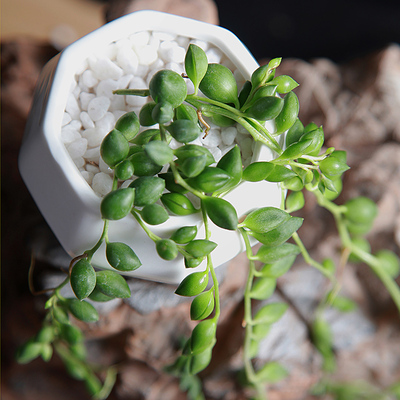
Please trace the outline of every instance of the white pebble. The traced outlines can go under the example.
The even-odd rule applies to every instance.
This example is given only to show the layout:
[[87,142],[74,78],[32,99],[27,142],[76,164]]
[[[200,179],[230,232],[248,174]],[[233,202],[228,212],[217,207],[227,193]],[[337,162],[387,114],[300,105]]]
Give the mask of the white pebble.
[[107,112],[111,102],[109,98],[104,96],[100,96],[102,97],[97,97],[91,100],[88,105],[88,113],[90,117],[93,121],[97,121],[104,117]]
[[101,172],[100,172],[93,176],[92,183],[92,187],[93,189],[98,195],[103,196],[110,192],[112,188],[112,184],[113,180],[108,174]]
[[190,41],[190,44],[194,44],[201,48],[202,49],[206,52],[208,50],[209,46],[210,45],[206,42],[198,39],[194,39]]
[[149,66],[147,65],[143,65],[139,64],[139,65],[136,72],[135,76],[138,77],[145,78],[149,70]]
[[117,88],[120,89],[126,89],[128,86],[133,77],[133,75],[132,74],[128,74],[123,76],[117,81]]
[[216,147],[220,145],[221,143],[221,138],[220,131],[216,129],[211,129],[206,137],[201,139],[203,145],[210,148]]
[[122,47],[124,48],[120,48],[117,54],[117,62],[119,66],[123,69],[125,73],[131,74],[135,74],[138,67],[139,61],[137,54],[130,48]]
[[118,81],[117,81],[113,79],[107,79],[100,81],[95,90],[97,97],[103,96],[108,97],[110,98],[114,96],[113,91],[117,89],[118,89]]
[[62,127],[68,124],[71,120],[71,115],[66,112],[64,112],[61,125]]
[[93,128],[95,127],[94,123],[87,112],[86,111],[82,111],[80,115],[80,119],[82,123],[83,128],[86,129]]
[[96,122],[95,124],[96,128],[100,129],[100,130],[108,132],[112,130],[114,127],[115,123],[115,119],[114,115],[110,112],[107,112],[104,116],[104,117],[97,121]]
[[125,110],[126,106],[125,101],[125,96],[119,95],[114,95],[111,99],[111,103],[109,109],[111,111],[114,113],[115,111],[122,110],[120,111]]
[[78,168],[80,169],[84,167],[85,163],[85,161],[83,157],[76,157],[78,158],[74,158],[73,161],[77,167]]
[[72,93],[77,100],[79,97],[79,95],[81,91],[81,87],[77,85],[73,91],[72,92]]
[[183,74],[181,73],[185,72],[183,67],[182,64],[181,64],[174,62],[170,62],[165,65],[166,70],[167,69],[169,69],[178,73],[179,74]]
[[168,41],[175,40],[176,36],[175,34],[164,32],[157,31],[153,31],[152,34],[153,37],[156,38],[161,41]]
[[237,129],[234,127],[227,127],[221,131],[221,135],[222,141],[225,145],[231,145],[234,143],[237,133]]
[[219,147],[214,147],[209,149],[211,154],[212,154],[216,162],[217,162],[221,159],[222,153]]
[[87,87],[90,88],[91,88],[97,85],[99,81],[94,75],[92,71],[90,70],[86,70],[82,75],[81,79],[83,84]]
[[252,148],[253,142],[252,138],[248,137],[241,141],[240,146],[242,154],[243,159],[246,159],[252,155]]
[[[87,171],[92,173],[95,174],[99,172],[100,172],[99,168],[95,165],[91,163],[87,163],[85,167]],[[90,150],[95,150],[93,149],[92,149]]]
[[129,40],[133,43],[134,46],[143,46],[148,44],[150,37],[150,33],[147,31],[142,31],[133,34],[129,36]]
[[186,49],[188,48],[189,42],[190,39],[186,37],[182,36],[178,36],[176,39],[176,41],[178,44],[180,46]]
[[99,168],[101,172],[108,174],[112,174],[113,172],[113,170],[106,164],[102,158],[100,158],[99,161]]
[[81,171],[81,173],[82,175],[89,185],[91,185],[94,174],[84,170],[85,171]]
[[69,126],[79,131],[82,127],[82,124],[79,118],[79,120],[74,120],[76,119],[70,121]]
[[61,138],[62,142],[66,145],[71,143],[81,138],[81,133],[80,135],[79,131],[68,125],[61,129]]
[[164,61],[160,58],[156,58],[158,59],[149,66],[149,70],[159,70],[164,69]]
[[127,112],[125,111],[123,111],[120,109],[113,111],[113,115],[114,115],[116,121],[123,115]]
[[77,159],[78,157],[82,157],[85,153],[87,149],[88,142],[87,139],[83,138],[79,138],[67,146],[67,149],[72,159]]
[[[84,158],[89,162],[95,162],[95,163],[99,162],[100,156],[100,146],[99,146],[87,150],[84,155]],[[99,172],[99,170],[97,167],[97,171],[94,172]],[[87,170],[89,170],[88,167]]]
[[95,147],[100,146],[101,143],[103,139],[107,133],[98,128],[89,128],[82,132],[82,137],[86,139],[87,141],[88,146],[92,148]]
[[83,110],[87,111],[89,102],[96,97],[95,94],[86,92],[81,92],[80,95],[80,102],[82,110]]
[[70,93],[67,100],[65,111],[70,115],[72,119],[76,119],[79,118],[79,115],[81,111],[78,103],[75,97],[72,93]]
[[100,58],[94,64],[92,68],[93,69],[93,73],[96,78],[100,80],[109,79],[117,79],[121,78],[123,74],[123,70],[109,59],[107,58]]
[[206,51],[207,58],[209,63],[218,63],[220,62],[222,57],[222,53],[219,49],[215,48],[212,48]]
[[136,53],[138,57],[139,63],[143,65],[148,66],[153,63],[154,63],[157,58],[158,58],[157,47],[149,45],[147,45],[136,49]]
[[184,61],[185,55],[186,52],[184,48],[178,46],[176,42],[171,42],[175,44],[172,46],[163,53],[163,59],[167,62],[181,63]]

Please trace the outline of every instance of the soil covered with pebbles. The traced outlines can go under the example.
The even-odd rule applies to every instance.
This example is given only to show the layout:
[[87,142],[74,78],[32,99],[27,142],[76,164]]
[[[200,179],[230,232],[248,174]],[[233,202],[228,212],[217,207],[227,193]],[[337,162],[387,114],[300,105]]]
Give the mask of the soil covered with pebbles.
[[[231,69],[238,83],[239,89],[244,82],[242,75],[220,49],[206,42],[160,32],[142,31],[108,45],[101,54],[91,54],[76,73],[66,105],[61,130],[61,138],[69,153],[82,175],[91,186],[97,195],[102,196],[111,191],[113,171],[103,161],[100,156],[100,145],[103,139],[114,126],[119,117],[130,110],[139,113],[140,109],[149,99],[144,97],[114,95],[113,91],[117,89],[147,89],[153,74],[162,69],[170,69],[180,74],[184,72],[184,59],[188,45],[193,42],[205,51],[210,63],[220,63]],[[221,128],[211,124],[211,129],[206,137],[200,137],[191,143],[207,147],[217,161],[236,144],[240,144],[243,164],[247,165],[252,158],[254,142],[250,135],[240,126],[234,126]],[[188,93],[193,93],[193,85],[187,78]],[[171,145],[172,149],[181,146],[173,138]]]

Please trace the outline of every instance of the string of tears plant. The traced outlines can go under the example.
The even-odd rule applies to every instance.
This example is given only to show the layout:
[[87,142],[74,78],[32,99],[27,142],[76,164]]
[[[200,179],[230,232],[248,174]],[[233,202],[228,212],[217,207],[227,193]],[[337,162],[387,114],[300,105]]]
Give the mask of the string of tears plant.
[[[114,170],[112,190],[102,199],[100,210],[104,223],[103,231],[95,245],[71,261],[67,277],[53,292],[46,304],[48,312],[41,332],[18,350],[18,361],[27,362],[39,356],[48,362],[54,347],[73,376],[84,381],[95,398],[106,398],[115,379],[115,368],[111,367],[103,384],[98,378],[96,369],[86,361],[82,332],[70,322],[69,313],[81,320],[91,323],[99,318],[96,310],[88,300],[103,301],[131,296],[130,289],[121,272],[137,270],[142,264],[132,247],[109,238],[109,226],[113,221],[133,217],[154,244],[155,253],[165,261],[182,257],[182,269],[200,268],[188,274],[176,289],[176,295],[191,297],[190,318],[198,322],[175,362],[167,367],[167,371],[180,377],[191,398],[202,399],[199,382],[196,375],[207,367],[211,361],[220,310],[219,289],[211,254],[218,244],[212,239],[210,223],[224,230],[237,231],[242,238],[249,263],[248,277],[244,293],[244,381],[254,392],[257,399],[266,399],[266,384],[279,381],[287,375],[286,370],[274,360],[257,369],[254,362],[260,342],[289,307],[284,302],[271,302],[278,278],[288,272],[299,254],[331,281],[330,290],[316,310],[312,331],[314,344],[323,357],[325,371],[334,369],[334,355],[331,331],[323,316],[323,309],[332,306],[345,310],[351,308],[351,302],[339,295],[341,283],[337,271],[345,267],[348,259],[361,261],[368,265],[382,281],[400,310],[400,291],[394,279],[399,274],[399,260],[393,252],[384,249],[372,255],[365,236],[371,228],[377,213],[376,204],[366,197],[355,198],[340,206],[334,202],[341,190],[341,176],[348,169],[345,152],[330,148],[324,149],[324,129],[312,123],[304,126],[298,118],[299,102],[294,90],[298,85],[290,76],[275,74],[282,59],[277,58],[256,69],[240,91],[232,72],[224,65],[209,63],[203,49],[191,44],[186,54],[184,76],[170,70],[161,70],[152,77],[148,89],[115,90],[115,95],[151,96],[138,114],[130,111],[118,119],[114,128],[101,143],[101,155],[105,163]],[[305,201],[303,189],[315,195],[319,204],[333,214],[343,246],[341,260],[337,268],[329,258],[320,262],[311,258],[297,232],[304,220],[291,214],[302,209]],[[200,136],[207,136],[210,122],[219,126],[241,125],[257,141],[270,148],[277,155],[272,161],[254,161],[244,168],[240,148],[236,145],[217,162],[207,148],[191,143]],[[282,189],[282,208],[264,206],[238,216],[235,207],[223,196],[245,181],[255,183],[265,181],[277,183]],[[152,227],[165,223],[171,215],[182,216],[199,213],[205,231],[201,236],[196,226],[182,226],[167,237],[160,237],[152,231]],[[114,269],[96,271],[92,263],[93,255],[104,248],[109,265]],[[69,282],[76,298],[63,298],[59,292]],[[186,78],[193,83],[194,93],[187,93]],[[274,120],[274,130],[268,130],[264,122]],[[181,146],[173,149],[170,145],[172,138]],[[254,309],[254,301],[262,301],[262,308]],[[126,188],[120,184],[126,180],[133,180]],[[284,145],[279,137],[285,133]]]

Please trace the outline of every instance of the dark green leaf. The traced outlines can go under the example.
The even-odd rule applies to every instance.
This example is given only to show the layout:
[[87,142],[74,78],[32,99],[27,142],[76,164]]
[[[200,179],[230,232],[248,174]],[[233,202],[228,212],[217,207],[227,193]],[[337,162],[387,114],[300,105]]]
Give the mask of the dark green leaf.
[[278,97],[272,96],[265,96],[258,99],[246,110],[245,114],[250,117],[262,121],[272,120],[278,116],[282,109],[285,101]]
[[123,271],[131,271],[135,270],[141,266],[141,263],[135,252],[127,245],[121,242],[109,242],[106,246],[106,256],[109,263],[112,267],[118,270]]
[[275,122],[277,133],[282,133],[289,129],[293,125],[297,119],[299,111],[299,102],[297,97],[294,92],[289,92],[284,98],[284,104],[282,110],[279,115],[275,118]]
[[221,198],[211,197],[205,197],[202,201],[205,207],[207,214],[214,223],[221,228],[229,230],[236,230],[238,223],[238,217],[235,209],[232,204],[225,200]]
[[70,281],[72,289],[77,298],[81,300],[89,296],[92,292],[95,286],[96,282],[96,274],[94,269],[88,260],[85,258],[78,261],[73,267],[71,271]]
[[281,94],[285,94],[291,91],[300,85],[291,77],[287,75],[279,75],[281,76],[276,76],[273,80],[268,83],[272,85],[277,85],[277,92]]
[[262,262],[267,263],[273,263],[279,260],[279,259],[294,255],[300,254],[300,249],[295,244],[285,243],[277,247],[273,248],[263,245],[259,249],[255,257]]
[[195,296],[199,295],[206,287],[209,279],[207,271],[203,272],[195,272],[185,277],[176,290],[175,293],[179,295],[188,297]]
[[286,147],[288,147],[292,144],[299,141],[304,132],[304,127],[301,121],[297,118],[295,122],[292,126],[288,131],[286,135],[285,140]]
[[145,206],[141,211],[141,216],[143,220],[147,223],[151,225],[158,225],[163,223],[167,221],[169,217],[168,213],[164,207],[160,205],[155,203],[156,204],[150,204]]
[[199,47],[193,44],[190,44],[186,54],[184,62],[186,74],[193,83],[194,87],[194,92],[196,95],[200,83],[207,71],[208,67],[208,60],[206,55],[204,51]]
[[260,161],[262,162],[254,162],[250,164],[244,169],[243,174],[243,179],[252,182],[256,182],[261,181],[267,178],[268,176],[274,168],[274,164],[269,162],[264,162]]
[[175,259],[178,255],[178,249],[176,243],[170,239],[161,239],[156,242],[156,248],[158,255],[162,258],[166,260],[171,260]]
[[130,187],[135,189],[135,194],[134,205],[138,207],[142,207],[147,205],[152,204],[159,200],[165,188],[165,181],[161,178],[153,176],[143,176],[133,181],[129,186]]
[[77,327],[73,325],[67,324],[60,324],[59,328],[60,332],[60,336],[71,345],[77,344],[83,340],[83,334],[81,330]]
[[121,188],[113,191],[107,194],[102,200],[100,207],[102,218],[108,220],[118,220],[123,218],[129,214],[134,204],[135,196],[135,190],[130,187],[126,188]]
[[182,194],[178,193],[166,193],[161,196],[161,201],[166,208],[172,213],[178,215],[189,215],[197,212],[198,211],[187,197]]
[[207,256],[209,254],[216,248],[217,244],[209,240],[203,239],[198,239],[192,241],[185,246],[185,251],[186,251],[192,256],[196,258],[199,258]]
[[122,115],[117,121],[115,125],[115,129],[122,133],[125,138],[130,141],[138,134],[140,126],[139,118],[133,110]]
[[176,243],[181,244],[186,244],[193,240],[196,237],[197,233],[197,226],[183,226],[185,227],[178,228],[172,235],[170,239],[175,241]]
[[83,300],[81,301],[77,299],[68,299],[68,307],[73,316],[78,319],[85,322],[94,322],[98,321],[99,317],[97,310],[89,303]]
[[101,144],[100,148],[100,152],[101,156],[105,163],[111,167],[113,167],[117,164],[122,161],[128,156],[129,152],[129,143],[122,133],[115,129],[114,129],[106,135]]
[[151,176],[155,175],[161,171],[162,167],[159,165],[153,162],[151,158],[147,154],[145,151],[140,151],[130,156],[130,160],[134,166],[135,175],[140,177],[145,176]]
[[245,227],[249,229],[254,232],[264,233],[272,230],[276,228],[284,222],[290,219],[292,217],[287,213],[279,208],[273,207],[264,207],[253,211],[248,214],[245,219],[240,225]]
[[111,297],[124,298],[128,298],[132,295],[129,287],[125,279],[120,275],[116,272],[112,271],[99,271],[96,273],[97,279],[96,285],[99,290],[106,295]]
[[187,119],[180,119],[176,120],[166,127],[168,131],[175,140],[181,143],[187,143],[192,141],[196,139],[200,136],[201,132],[200,127],[196,123],[191,120]]
[[268,323],[269,324],[274,323],[280,319],[286,311],[288,307],[288,305],[284,303],[272,303],[265,305],[255,313],[254,322],[257,324],[261,323],[262,324]]
[[173,154],[173,150],[169,147],[167,143],[163,141],[151,141],[144,145],[144,149],[149,158],[156,164],[160,166],[170,163],[173,159],[174,155]]
[[192,354],[199,354],[209,348],[213,347],[215,343],[216,325],[215,320],[210,319],[199,322],[193,330],[191,337],[190,345],[191,345]]
[[198,190],[202,191],[206,193],[212,193],[217,190],[221,189],[231,180],[231,176],[223,170],[217,167],[206,167],[200,174],[195,177],[187,179],[189,185]]
[[207,291],[200,294],[192,300],[190,311],[190,315],[192,320],[201,320],[207,318],[211,314],[214,309],[214,296],[213,291]]
[[273,169],[270,173],[265,179],[270,182],[281,182],[286,180],[297,176],[297,174],[292,170],[282,165],[275,165]]
[[222,190],[226,191],[231,189],[237,185],[241,181],[242,177],[242,162],[240,150],[239,146],[235,145],[232,149],[225,154],[218,162],[217,167],[223,170],[229,174],[231,178],[228,184],[223,187]]

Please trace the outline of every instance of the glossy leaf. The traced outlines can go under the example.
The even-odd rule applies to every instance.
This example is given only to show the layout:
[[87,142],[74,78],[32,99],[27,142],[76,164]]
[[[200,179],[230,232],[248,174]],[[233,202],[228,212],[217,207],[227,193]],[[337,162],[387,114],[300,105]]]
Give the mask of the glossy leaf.
[[223,170],[217,167],[206,167],[200,174],[193,178],[189,178],[187,181],[189,185],[198,190],[202,191],[206,193],[211,193],[222,188],[231,180],[231,176]]
[[206,166],[207,161],[207,157],[204,155],[199,155],[201,156],[196,156],[187,158],[184,160],[180,166],[180,169],[185,176],[189,178],[197,176],[203,171]]
[[156,241],[156,249],[158,254],[162,259],[170,261],[171,260],[175,259],[178,255],[178,249],[176,243],[170,239],[161,239]]
[[216,162],[213,156],[208,149],[202,146],[197,145],[193,144],[186,144],[186,145],[179,147],[173,151],[175,155],[178,158],[180,163],[181,163],[190,157],[200,156],[205,155],[207,159],[206,163],[206,167]]
[[172,213],[178,215],[189,215],[197,212],[198,211],[187,197],[182,194],[178,193],[166,193],[161,196],[161,201],[166,208]]
[[286,180],[297,176],[297,174],[292,170],[282,165],[275,165],[271,172],[269,174],[265,179],[270,182],[281,182]]
[[273,263],[283,258],[290,256],[296,255],[300,253],[300,249],[296,245],[289,243],[285,243],[277,247],[270,247],[263,245],[260,247],[255,257],[262,262],[267,263]]
[[192,354],[199,354],[209,348],[213,347],[215,343],[216,326],[216,322],[210,319],[199,322],[193,330],[191,337],[191,342],[190,342]]
[[262,181],[262,180],[266,179],[271,172],[274,168],[274,164],[269,162],[261,161],[257,162],[254,162],[250,164],[244,169],[243,174],[243,179],[247,181],[254,182]]
[[186,251],[192,256],[196,258],[199,258],[207,256],[209,254],[216,248],[217,244],[209,240],[203,239],[198,239],[192,241],[185,246],[185,251]]
[[81,301],[77,299],[68,299],[68,306],[69,310],[74,317],[82,321],[87,322],[94,322],[98,321],[99,317],[97,310],[88,302],[83,300]]
[[284,96],[284,104],[282,110],[279,115],[275,118],[275,122],[277,133],[282,133],[286,131],[294,124],[297,119],[299,111],[299,102],[297,97],[294,92],[290,92]]
[[261,278],[257,278],[253,283],[252,287],[250,291],[250,297],[257,300],[265,300],[272,296],[273,292],[275,291],[276,285],[276,279],[267,277],[263,277]]
[[255,210],[249,213],[244,220],[240,225],[245,227],[249,229],[254,232],[264,233],[272,230],[276,228],[284,222],[290,219],[291,217],[288,213],[278,208],[274,207],[264,207]]
[[187,119],[197,124],[198,122],[198,118],[197,114],[196,109],[189,105],[185,103],[182,103],[179,107],[175,108],[175,119]]
[[105,271],[98,271],[96,274],[97,280],[96,285],[99,290],[106,295],[111,297],[124,298],[128,298],[132,295],[129,287],[125,279],[120,275],[116,272],[103,270]]
[[156,124],[156,122],[153,118],[152,116],[152,112],[156,105],[155,101],[150,101],[142,106],[139,113],[139,120],[141,125],[144,126],[152,126]]
[[101,144],[100,148],[100,152],[101,156],[104,161],[108,166],[113,167],[123,160],[128,156],[129,150],[129,143],[122,133],[115,129],[114,129],[106,135]]
[[280,319],[286,311],[288,307],[288,305],[284,303],[270,303],[265,305],[255,313],[254,320],[256,324],[260,323],[264,324],[267,323],[269,324],[274,323]]
[[170,163],[173,159],[174,155],[173,154],[173,150],[169,147],[167,143],[163,141],[151,141],[145,145],[144,144],[144,149],[148,157],[156,164],[160,166],[164,166],[166,164]]
[[296,191],[298,192],[293,192],[288,195],[286,199],[286,210],[289,214],[290,213],[297,211],[303,208],[305,204],[304,194],[300,191]]
[[146,176],[151,176],[155,175],[161,171],[162,167],[159,165],[153,162],[153,160],[149,157],[145,151],[140,151],[130,156],[130,160],[134,166],[135,175],[139,177]]
[[205,290],[209,279],[207,271],[202,272],[195,272],[185,277],[178,287],[175,292],[178,295],[185,296],[189,297],[198,295]]
[[280,58],[275,58],[269,61],[269,63],[265,65],[263,65],[258,68],[253,72],[251,77],[251,81],[253,88],[256,88],[265,84],[273,79],[275,73],[275,69],[280,65],[282,59]]
[[223,170],[229,174],[231,178],[228,184],[223,187],[223,190],[226,191],[231,189],[235,187],[241,181],[242,177],[242,162],[240,150],[239,146],[235,145],[232,149],[227,152],[219,161],[217,167]]
[[90,300],[98,302],[105,302],[110,301],[115,299],[115,297],[113,296],[108,296],[103,293],[96,287],[95,287],[91,294],[88,297]]
[[261,97],[254,102],[245,112],[246,116],[262,121],[272,120],[278,116],[282,110],[285,101],[278,97],[272,96],[264,96],[266,97]]
[[312,139],[307,139],[309,140],[305,140],[298,142],[296,142],[292,144],[288,147],[286,149],[277,159],[278,160],[293,160],[298,158],[307,153],[307,151],[306,151],[310,146],[312,143]]
[[126,159],[120,163],[116,165],[115,170],[115,174],[118,179],[124,181],[130,179],[134,173],[134,166],[130,160]]
[[275,262],[269,264],[265,264],[260,271],[263,276],[268,277],[277,278],[285,274],[290,269],[294,262],[296,257],[295,255],[291,255],[280,259]]
[[106,246],[106,257],[110,265],[114,268],[120,271],[131,271],[135,270],[141,266],[141,263],[135,252],[127,245],[121,242],[109,242]]
[[378,209],[376,204],[370,199],[364,196],[360,196],[347,201],[345,204],[346,210],[345,215],[348,220],[354,223],[361,224],[365,224],[370,223],[374,220],[378,213]]
[[185,70],[187,75],[192,82],[194,86],[194,92],[196,95],[200,83],[207,71],[208,67],[208,60],[206,54],[200,47],[193,44],[190,44],[186,53],[184,62],[185,66]]
[[208,216],[215,224],[221,228],[229,230],[236,230],[238,225],[238,217],[235,209],[232,204],[225,200],[225,199],[213,197],[205,197],[202,201],[205,207]]
[[350,168],[348,165],[340,161],[338,158],[334,157],[327,157],[319,163],[319,167],[322,173],[327,176],[331,177],[333,176],[337,176],[342,174]]
[[109,193],[102,199],[100,207],[102,218],[108,220],[118,220],[123,218],[129,214],[134,204],[135,196],[135,189],[129,187],[127,188],[121,188],[116,190]]
[[147,223],[151,225],[159,225],[165,222],[169,219],[169,217],[168,213],[164,207],[156,203],[155,204],[151,204],[144,206],[140,213],[143,220]]
[[180,119],[176,120],[166,127],[168,131],[175,140],[181,143],[186,143],[191,142],[198,138],[201,133],[199,126],[191,120],[187,119]]
[[276,76],[273,80],[269,82],[272,85],[277,85],[277,92],[281,94],[285,94],[288,93],[300,85],[291,77],[287,75],[281,75],[280,76]]
[[312,141],[306,150],[305,149],[304,155],[311,155],[316,156],[319,154],[324,143],[324,132],[322,128],[323,127],[317,127],[316,129],[306,132],[301,136],[300,141],[300,142],[308,140]]
[[140,146],[150,142],[150,141],[155,139],[155,138],[160,136],[160,131],[159,129],[151,128],[152,129],[148,129],[141,132],[132,139],[131,138],[130,142]]
[[170,238],[172,240],[179,244],[186,244],[193,240],[196,237],[197,233],[197,226],[185,226],[180,228],[179,228],[174,232]]
[[75,263],[71,271],[70,280],[71,286],[74,293],[76,297],[80,300],[84,299],[90,295],[94,289],[96,284],[96,274],[94,269],[90,263],[85,257]]
[[173,118],[174,116],[174,110],[171,104],[166,102],[159,102],[161,103],[156,103],[156,104],[152,110],[151,116],[154,121],[159,124],[166,124],[170,122]]
[[200,294],[194,298],[191,304],[190,312],[190,316],[192,320],[202,320],[206,318],[213,312],[214,308],[214,296],[213,291],[207,291]]
[[298,117],[295,122],[292,126],[287,132],[285,139],[286,148],[287,147],[288,147],[292,144],[299,141],[301,137],[304,133],[304,127],[302,123]]
[[191,357],[189,369],[191,374],[197,374],[205,369],[209,364],[211,360],[212,356],[212,347],[205,349],[203,352],[196,354]]
[[142,207],[150,204],[154,204],[162,195],[165,188],[165,181],[161,178],[153,176],[143,176],[145,177],[140,177],[132,182],[129,186],[130,187],[135,189],[135,194],[134,205],[138,207]]
[[67,342],[72,345],[76,344],[82,341],[83,339],[83,334],[81,330],[79,328],[74,325],[66,324],[60,324],[59,327],[60,336]]
[[122,133],[125,138],[130,141],[138,134],[140,126],[140,122],[138,117],[134,111],[130,111],[122,115],[117,121],[115,125],[115,129]]

